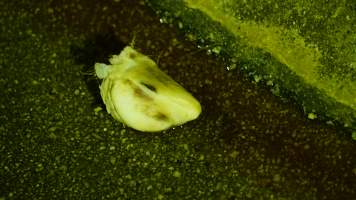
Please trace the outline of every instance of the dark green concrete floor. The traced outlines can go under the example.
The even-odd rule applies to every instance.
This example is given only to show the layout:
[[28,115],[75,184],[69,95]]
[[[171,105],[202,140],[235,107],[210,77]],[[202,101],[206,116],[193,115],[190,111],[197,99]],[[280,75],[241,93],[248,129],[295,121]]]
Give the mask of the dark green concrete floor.
[[[0,199],[356,199],[356,145],[346,130],[315,120],[308,120],[293,102],[284,102],[270,93],[268,88],[261,87],[249,81],[238,69],[226,70],[227,66],[222,59],[207,54],[185,38],[172,26],[160,23],[160,19],[140,1],[121,0],[93,1],[78,0],[46,1],[5,0],[0,2],[0,146]],[[105,61],[110,54],[118,53],[123,46],[129,44],[134,38],[137,49],[159,62],[160,67],[195,95],[202,102],[203,112],[199,119],[163,133],[139,133],[116,122],[105,110],[98,95],[98,82],[93,75],[92,65],[97,61]]]

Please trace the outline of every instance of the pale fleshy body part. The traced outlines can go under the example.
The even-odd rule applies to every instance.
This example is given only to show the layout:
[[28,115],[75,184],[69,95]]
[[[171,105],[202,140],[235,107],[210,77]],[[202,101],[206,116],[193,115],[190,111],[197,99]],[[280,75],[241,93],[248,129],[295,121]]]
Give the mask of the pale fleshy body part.
[[138,52],[128,45],[119,55],[114,55],[109,59],[110,65],[99,63],[95,63],[95,71],[98,77],[104,80],[100,86],[100,92],[104,103],[108,112],[117,120],[134,129],[145,132],[155,132],[164,130],[182,124],[195,119],[201,114],[201,105],[192,95],[165,73],[159,69],[156,63],[148,57]]

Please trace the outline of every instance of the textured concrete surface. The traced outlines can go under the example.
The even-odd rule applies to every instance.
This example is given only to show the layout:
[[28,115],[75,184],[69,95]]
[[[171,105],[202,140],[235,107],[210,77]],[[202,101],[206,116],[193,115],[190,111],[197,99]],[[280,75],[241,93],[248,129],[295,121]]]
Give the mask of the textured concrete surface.
[[[160,23],[159,17],[140,1],[86,1],[82,0],[66,1],[19,1],[0,1],[0,138],[0,199],[204,199],[353,199],[356,195],[356,144],[343,129],[314,120],[307,120],[294,102],[284,102],[270,93],[268,88],[260,87],[251,81],[236,68],[227,70],[229,64],[199,48],[196,44],[181,36],[172,25]],[[93,75],[92,65],[96,61],[105,61],[108,55],[119,52],[122,47],[130,43],[134,37],[137,49],[159,62],[161,68],[194,94],[202,102],[203,114],[199,119],[180,127],[157,134],[139,133],[116,122],[105,110],[98,96],[98,82]]]
[[154,0],[148,0],[151,7],[155,9],[161,17],[175,24],[190,37],[194,36],[200,44],[215,54],[228,56],[243,69],[257,82],[263,82],[271,86],[271,90],[275,95],[295,100],[309,117],[334,121],[343,124],[356,132],[356,31],[356,2],[332,0],[327,2],[323,1],[311,1],[279,0],[272,1],[256,0],[247,1],[231,0],[218,1],[212,0],[170,0],[166,1]]

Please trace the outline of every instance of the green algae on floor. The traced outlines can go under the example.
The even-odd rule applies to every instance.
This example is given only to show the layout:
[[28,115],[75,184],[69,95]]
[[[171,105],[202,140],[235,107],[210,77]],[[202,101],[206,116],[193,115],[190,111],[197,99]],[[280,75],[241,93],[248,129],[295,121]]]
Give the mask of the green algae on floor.
[[[356,55],[355,48],[356,34],[352,31],[356,20],[356,16],[351,7],[356,7],[351,3],[331,1],[326,4],[318,1],[309,4],[296,1],[282,1],[266,2],[257,0],[248,2],[230,1],[205,1],[197,0],[175,1],[160,1],[150,0],[152,7],[159,11],[163,17],[178,18],[180,26],[186,32],[193,35],[199,40],[205,40],[210,49],[218,48],[241,63],[249,63],[243,65],[254,77],[258,76],[267,82],[271,81],[274,86],[273,93],[289,99],[295,99],[303,108],[307,114],[316,112],[319,117],[329,120],[336,120],[343,123],[345,127],[352,127],[356,130],[356,73],[355,69]],[[322,4],[323,9],[319,10],[317,4]],[[332,13],[336,5],[337,10]],[[275,12],[270,12],[271,8]]]

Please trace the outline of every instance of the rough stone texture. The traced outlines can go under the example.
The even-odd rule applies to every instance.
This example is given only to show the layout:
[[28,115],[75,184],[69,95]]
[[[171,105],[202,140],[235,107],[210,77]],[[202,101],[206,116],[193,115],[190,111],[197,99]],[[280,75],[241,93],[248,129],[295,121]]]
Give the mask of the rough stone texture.
[[327,2],[323,1],[313,1],[309,2],[289,0],[266,1],[256,0],[249,1],[229,0],[220,1],[210,0],[170,0],[166,1],[154,0],[149,0],[151,6],[167,21],[173,21],[181,30],[194,38],[213,53],[220,55],[230,56],[240,69],[247,71],[253,80],[270,85],[273,93],[284,98],[295,100],[302,107],[307,115],[327,120],[337,121],[356,131],[356,31],[356,6],[355,2],[332,0]]
[[[307,120],[295,104],[282,101],[270,93],[268,88],[259,86],[222,60],[196,47],[197,45],[181,35],[172,25],[160,23],[160,19],[142,1],[86,1],[82,0],[62,1],[8,1],[0,1],[0,138],[0,199],[210,199],[353,199],[356,195],[356,144],[342,128],[324,124],[317,120]],[[161,68],[196,96],[203,105],[203,114],[198,120],[159,134],[144,134],[125,127],[118,123],[106,112],[98,97],[98,82],[93,75],[93,62],[104,62],[110,54],[117,54],[124,44],[129,44],[134,38],[137,49],[157,60]]]

